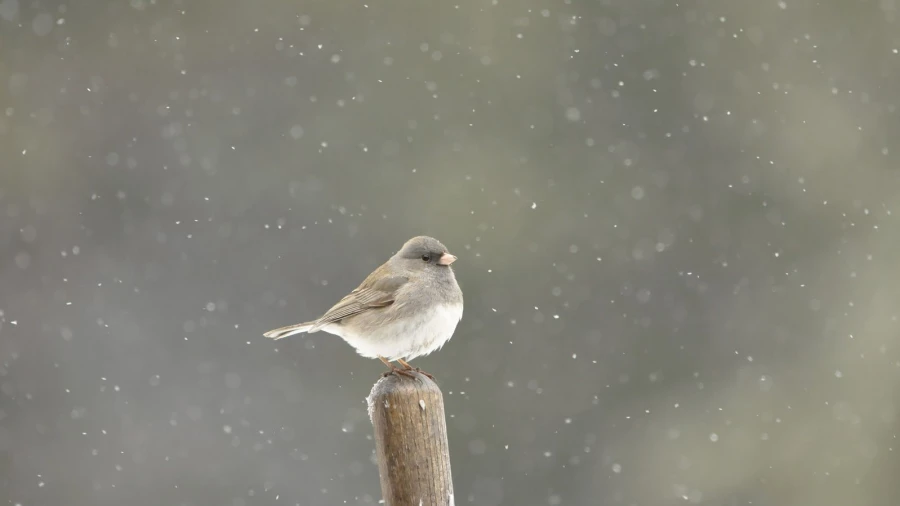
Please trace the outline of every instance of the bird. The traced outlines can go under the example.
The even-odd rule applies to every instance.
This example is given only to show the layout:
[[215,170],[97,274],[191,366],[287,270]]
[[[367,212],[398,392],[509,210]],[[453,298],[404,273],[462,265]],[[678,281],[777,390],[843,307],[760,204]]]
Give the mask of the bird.
[[[441,349],[452,336],[463,315],[463,295],[451,266],[457,259],[439,240],[428,236],[416,236],[405,242],[401,249],[364,279],[362,283],[317,319],[268,331],[263,336],[276,340],[302,333],[314,333],[321,330],[340,337],[354,348],[362,357],[380,359],[389,369],[384,376],[392,374],[414,378],[413,370],[434,380],[434,376],[410,365],[408,361]],[[394,365],[394,361],[400,362],[401,368]]]

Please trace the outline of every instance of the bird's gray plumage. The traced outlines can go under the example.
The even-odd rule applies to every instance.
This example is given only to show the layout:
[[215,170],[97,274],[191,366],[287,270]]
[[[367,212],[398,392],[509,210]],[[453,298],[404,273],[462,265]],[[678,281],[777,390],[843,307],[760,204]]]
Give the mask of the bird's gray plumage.
[[389,360],[410,359],[433,352],[449,340],[462,316],[463,296],[450,265],[455,259],[441,242],[428,236],[417,236],[406,242],[401,250],[376,269],[355,289],[316,320],[272,330],[263,335],[273,339],[279,339],[303,332],[313,333],[321,330],[340,336],[364,356],[371,358],[385,358]]

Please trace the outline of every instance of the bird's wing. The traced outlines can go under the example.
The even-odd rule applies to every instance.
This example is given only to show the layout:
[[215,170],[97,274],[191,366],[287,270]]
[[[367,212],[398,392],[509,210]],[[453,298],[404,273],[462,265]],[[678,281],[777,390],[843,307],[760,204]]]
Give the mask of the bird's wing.
[[315,332],[327,325],[372,309],[385,307],[393,303],[398,290],[410,280],[405,276],[394,276],[378,279],[372,274],[358,287],[332,307],[325,314],[315,321],[309,332]]

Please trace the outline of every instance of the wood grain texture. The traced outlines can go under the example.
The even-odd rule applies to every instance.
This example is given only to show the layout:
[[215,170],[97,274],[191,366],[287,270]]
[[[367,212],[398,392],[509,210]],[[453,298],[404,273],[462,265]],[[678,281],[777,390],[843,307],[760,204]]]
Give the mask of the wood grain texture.
[[375,384],[368,398],[369,414],[373,424],[383,499],[388,506],[453,506],[454,502],[451,471],[443,399],[439,388],[431,379],[417,373],[415,379],[393,375],[382,378]]

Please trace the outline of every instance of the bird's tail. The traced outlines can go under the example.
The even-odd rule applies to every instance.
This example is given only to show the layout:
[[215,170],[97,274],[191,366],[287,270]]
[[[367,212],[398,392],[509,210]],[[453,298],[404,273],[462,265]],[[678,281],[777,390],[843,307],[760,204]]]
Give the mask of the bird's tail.
[[266,332],[263,336],[274,340],[277,340],[297,334],[309,331],[316,322],[306,322],[304,323],[296,324],[279,328]]

